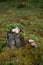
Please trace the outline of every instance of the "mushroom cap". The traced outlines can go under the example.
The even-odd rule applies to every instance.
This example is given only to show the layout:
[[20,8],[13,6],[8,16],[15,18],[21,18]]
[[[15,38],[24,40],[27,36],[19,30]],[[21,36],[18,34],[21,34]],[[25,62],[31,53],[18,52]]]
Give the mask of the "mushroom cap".
[[13,29],[12,28],[12,32],[19,33],[20,31],[21,30],[17,27]]
[[27,41],[29,41],[29,43],[34,43],[34,40],[31,39]]
[[37,47],[37,45],[34,40],[30,39],[31,40],[28,40],[31,46],[33,47]]
[[15,29],[15,33],[19,33],[20,31],[20,30],[17,26]]
[[11,30],[13,31],[11,32],[15,32],[15,28]]

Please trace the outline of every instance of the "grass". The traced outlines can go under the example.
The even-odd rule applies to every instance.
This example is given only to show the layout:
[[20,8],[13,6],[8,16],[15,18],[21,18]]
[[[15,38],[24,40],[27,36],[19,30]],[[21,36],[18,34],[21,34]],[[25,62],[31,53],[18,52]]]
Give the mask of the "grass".
[[[2,64],[0,65],[4,65],[3,62],[5,62],[5,65],[10,65],[6,63],[8,60],[9,64],[11,60],[12,61],[12,65],[13,65],[13,62],[16,62],[17,59],[19,59],[19,65],[24,65],[22,64],[27,65],[34,65],[36,62],[36,65],[39,63],[39,65],[43,65],[43,61],[42,63],[43,59],[43,9],[41,9],[36,6],[35,7],[30,4],[28,5],[30,6],[27,6],[31,8],[23,8],[20,9],[16,7],[15,6],[14,2],[6,2],[2,3],[1,1],[0,5],[1,9],[0,7],[0,48],[1,52],[0,53],[0,61]],[[14,47],[16,49],[12,51],[12,50],[7,51],[7,49],[6,45],[7,47],[6,42],[6,38],[7,30],[7,26],[11,24],[15,24],[16,23],[20,23],[24,28],[24,32],[23,33],[25,40],[27,40],[31,38],[32,39],[34,39],[38,46],[39,47],[34,49],[30,47],[28,43],[25,45],[27,46],[25,46],[20,50],[18,50],[18,49]],[[5,46],[2,48],[2,47],[4,43]],[[16,5],[17,7],[17,4]]]

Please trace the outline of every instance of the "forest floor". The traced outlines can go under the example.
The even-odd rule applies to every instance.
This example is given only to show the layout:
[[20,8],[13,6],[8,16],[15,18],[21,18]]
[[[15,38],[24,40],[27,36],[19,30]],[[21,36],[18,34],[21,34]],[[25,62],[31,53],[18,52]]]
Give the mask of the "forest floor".
[[[38,65],[39,62],[39,65],[43,65],[43,61],[42,63],[43,59],[43,8],[41,11],[40,7],[38,10],[38,8],[36,9],[32,9],[26,8],[28,9],[24,8],[19,8],[21,9],[16,8],[18,9],[14,8],[14,6],[11,7],[11,4],[8,6],[7,2],[5,5],[2,3],[0,5],[1,9],[0,10],[0,64],[2,61],[2,64],[0,65],[5,65],[3,64],[8,65],[9,62],[13,63],[11,64],[14,65],[14,64],[18,58],[19,60],[19,65],[36,65],[34,64]],[[24,26],[24,33],[22,34],[26,33],[25,34],[24,36],[25,40],[31,39],[35,40],[36,44],[37,44],[38,48],[31,48],[28,43],[25,45],[27,46],[25,46],[21,49],[16,49],[18,48],[14,47],[14,50],[7,50],[7,44],[6,46],[2,48],[2,46],[6,41],[6,40],[7,26],[11,24],[16,23],[17,22],[18,23],[22,23],[20,24]]]

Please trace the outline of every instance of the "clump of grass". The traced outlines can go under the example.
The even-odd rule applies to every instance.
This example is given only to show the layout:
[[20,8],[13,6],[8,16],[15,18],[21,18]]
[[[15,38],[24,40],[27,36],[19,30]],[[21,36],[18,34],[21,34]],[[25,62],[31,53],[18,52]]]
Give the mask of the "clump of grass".
[[40,38],[37,36],[33,34],[31,34],[30,33],[29,38],[35,40],[36,41],[40,41]]
[[26,35],[25,36],[26,40],[32,39],[36,41],[36,42],[40,42],[41,41],[39,36],[37,36],[34,34],[28,34]]

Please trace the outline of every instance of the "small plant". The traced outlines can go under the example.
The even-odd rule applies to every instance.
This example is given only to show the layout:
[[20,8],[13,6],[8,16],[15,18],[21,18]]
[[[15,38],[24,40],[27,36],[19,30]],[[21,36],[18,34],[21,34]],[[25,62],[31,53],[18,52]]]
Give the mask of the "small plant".
[[17,27],[21,28],[19,29],[23,31],[24,27],[19,23],[13,23],[15,24],[11,24],[7,26],[7,30],[8,32],[12,32],[12,29],[16,27]]

